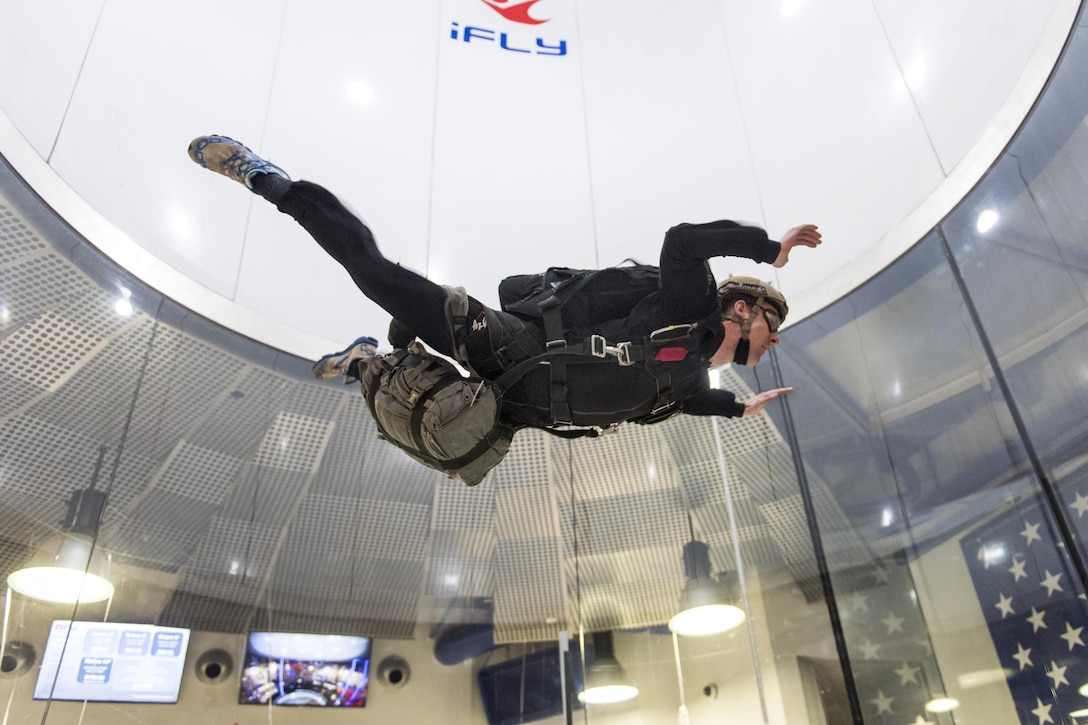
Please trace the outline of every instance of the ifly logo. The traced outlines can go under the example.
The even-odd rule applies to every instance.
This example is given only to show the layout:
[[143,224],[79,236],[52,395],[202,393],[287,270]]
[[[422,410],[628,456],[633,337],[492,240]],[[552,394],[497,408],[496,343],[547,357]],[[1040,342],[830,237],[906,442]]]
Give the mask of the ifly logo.
[[[538,36],[533,38],[522,29],[491,29],[479,26],[466,24],[462,27],[461,22],[451,22],[450,39],[468,44],[486,45],[499,50],[513,53],[555,57],[568,55],[568,42],[564,39],[551,39]],[[530,14],[530,9],[541,0],[526,0],[510,3],[506,0],[480,0],[486,5],[494,10],[507,21],[521,25],[535,26],[548,22],[551,18],[543,19],[534,18]]]
[[536,19],[531,17],[529,13],[530,8],[540,0],[528,0],[523,2],[508,4],[506,0],[481,0],[507,20],[528,25],[536,25],[548,22],[548,19]]

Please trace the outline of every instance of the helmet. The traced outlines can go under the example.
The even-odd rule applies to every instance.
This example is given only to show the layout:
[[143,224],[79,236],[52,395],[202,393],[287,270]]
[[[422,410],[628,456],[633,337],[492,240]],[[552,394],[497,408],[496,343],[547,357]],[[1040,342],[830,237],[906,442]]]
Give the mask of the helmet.
[[756,306],[768,301],[774,307],[778,314],[780,321],[784,322],[788,313],[788,305],[783,294],[769,284],[754,277],[744,276],[731,276],[718,287],[719,298],[724,300],[730,293],[737,293],[756,298]]

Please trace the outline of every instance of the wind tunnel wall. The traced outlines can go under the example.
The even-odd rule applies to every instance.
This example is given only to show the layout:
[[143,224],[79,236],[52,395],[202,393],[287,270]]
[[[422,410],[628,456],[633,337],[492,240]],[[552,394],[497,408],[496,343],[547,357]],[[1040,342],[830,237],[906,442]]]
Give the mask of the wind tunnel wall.
[[[49,606],[11,597],[5,607],[5,642],[29,642],[42,653],[50,620],[71,618],[154,623],[195,629],[179,707],[87,704],[86,721],[106,721],[121,712],[169,723],[197,710],[242,721],[233,680],[212,687],[192,680],[192,659],[213,645],[240,654],[242,634],[259,628],[367,635],[413,662],[413,680],[397,691],[374,684],[372,716],[443,713],[451,723],[487,720],[474,676],[483,667],[551,649],[562,631],[616,629],[616,655],[644,690],[637,705],[578,711],[589,722],[670,721],[680,704],[671,638],[660,630],[683,585],[681,549],[693,531],[710,545],[714,570],[745,581],[750,623],[730,637],[678,643],[685,698],[693,718],[743,713],[753,721],[818,723],[854,710],[873,724],[893,715],[910,722],[938,694],[958,699],[957,715],[987,722],[1037,722],[1036,710],[1070,721],[1085,702],[1075,689],[1088,680],[1084,646],[1084,513],[1088,511],[1088,207],[1087,40],[1082,19],[1054,77],[1018,136],[954,212],[893,265],[854,293],[785,331],[771,367],[726,372],[726,386],[753,392],[783,383],[796,387],[787,406],[751,422],[672,421],[654,428],[629,427],[609,440],[557,444],[540,435],[524,435],[510,461],[479,489],[465,489],[415,466],[376,440],[357,391],[307,380],[307,363],[227,332],[147,290],[63,227],[6,168],[0,186],[3,394],[0,398],[0,555],[6,577],[58,528],[70,491],[87,485],[99,445],[111,450],[102,480],[111,497],[95,544],[112,555],[118,591],[110,605]],[[497,648],[460,671],[438,667],[430,650],[430,627],[440,622],[476,623],[479,599],[492,599]],[[79,705],[33,700],[34,667],[0,682],[11,713],[66,721]],[[130,299],[135,314],[118,316],[120,299]],[[274,719],[292,723],[298,716],[274,708]],[[714,683],[718,700],[701,694]]]

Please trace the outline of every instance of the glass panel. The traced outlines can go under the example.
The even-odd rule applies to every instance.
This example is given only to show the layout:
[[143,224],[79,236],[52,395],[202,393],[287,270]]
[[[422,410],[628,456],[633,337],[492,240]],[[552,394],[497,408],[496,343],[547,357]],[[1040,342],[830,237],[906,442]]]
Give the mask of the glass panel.
[[[1085,243],[1087,177],[1082,160],[1088,153],[1088,101],[1080,90],[1080,80],[1088,68],[1088,47],[1084,29],[1078,31],[1047,97],[1039,105],[1030,122],[1031,133],[1017,140],[980,186],[942,226],[992,344],[1045,475],[1056,482],[1071,507],[1086,491],[1084,465],[1088,435],[1088,330],[1088,247]],[[1068,514],[1075,521],[1081,520],[1083,507]]]
[[[684,709],[693,721],[735,719],[746,722],[805,722],[811,708],[819,709],[819,688],[808,689],[797,664],[803,657],[830,656],[837,671],[827,609],[821,598],[815,564],[789,452],[782,433],[766,416],[718,421],[679,416],[656,426],[628,426],[600,439],[552,443],[553,479],[560,500],[567,578],[576,624],[587,641],[587,685],[592,686],[598,665],[594,646],[603,634],[611,638],[616,661],[639,692],[636,699],[620,703],[592,705],[577,714],[581,722],[607,722],[637,715],[645,722],[673,723]],[[747,613],[735,628],[699,636],[673,636],[667,623],[700,596],[692,578],[708,586],[708,574],[723,589],[722,598]],[[720,370],[721,386],[748,398],[754,392],[734,369]],[[841,681],[824,683],[825,696],[841,703],[845,698]],[[704,569],[698,564],[698,550],[705,552]]]
[[1020,136],[977,188],[941,226],[1004,377],[1040,476],[1052,484],[1061,508],[1053,512],[1034,486],[1024,486],[961,543],[986,614],[989,633],[1008,677],[1008,690],[1023,721],[1084,717],[1088,701],[1076,690],[1088,680],[1080,632],[1088,624],[1079,577],[1066,544],[1075,543],[1082,559],[1086,556],[1083,514],[1088,510],[1088,476],[1084,465],[1088,448],[1088,366],[1088,256],[1085,243],[1085,200],[1088,184],[1082,161],[1088,151],[1087,102],[1081,80],[1088,69],[1085,29],[1077,30],[1057,75]]
[[[987,691],[960,685],[961,674],[1000,669],[993,654],[976,663],[977,648],[964,647],[985,623],[960,554],[957,569],[950,569],[944,549],[995,507],[1025,488],[1026,458],[987,363],[937,238],[931,236],[861,290],[783,335],[778,352],[783,380],[797,390],[788,398],[827,556],[861,708],[867,722],[887,717],[952,722],[949,715],[926,711],[926,703],[944,694],[960,700],[956,714],[998,723],[1005,714],[991,720],[995,699]],[[963,608],[949,602],[973,602],[961,618],[949,619],[948,612]],[[937,576],[929,562],[940,562],[945,569]]]

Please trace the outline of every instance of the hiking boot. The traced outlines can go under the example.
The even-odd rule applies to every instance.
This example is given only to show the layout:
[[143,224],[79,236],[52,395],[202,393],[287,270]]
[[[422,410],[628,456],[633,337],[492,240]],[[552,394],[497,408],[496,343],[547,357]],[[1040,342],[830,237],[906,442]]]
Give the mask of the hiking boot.
[[344,350],[324,356],[315,363],[312,368],[312,373],[315,378],[324,379],[343,376],[345,384],[357,381],[358,377],[353,363],[370,359],[376,355],[377,342],[375,338],[365,336],[359,338]]
[[192,160],[203,167],[244,184],[252,191],[252,178],[259,174],[274,174],[290,180],[289,175],[281,168],[259,157],[244,145],[228,137],[216,135],[197,137],[189,145],[189,155]]

